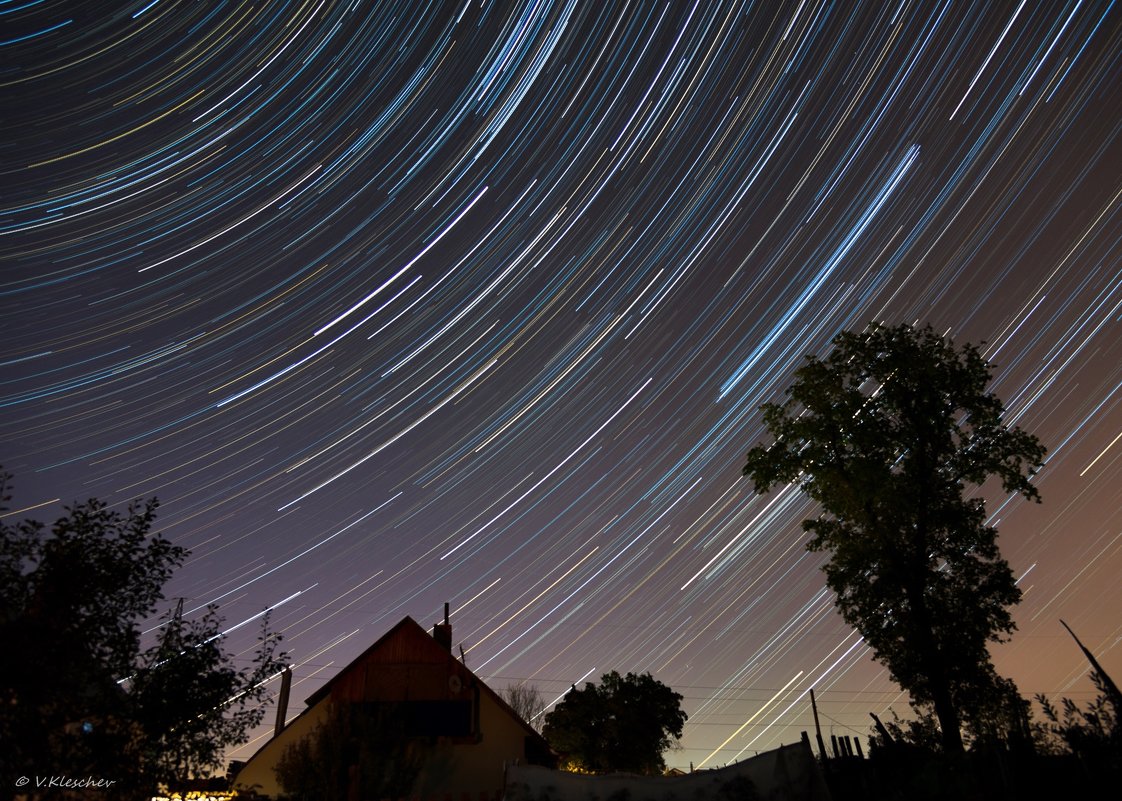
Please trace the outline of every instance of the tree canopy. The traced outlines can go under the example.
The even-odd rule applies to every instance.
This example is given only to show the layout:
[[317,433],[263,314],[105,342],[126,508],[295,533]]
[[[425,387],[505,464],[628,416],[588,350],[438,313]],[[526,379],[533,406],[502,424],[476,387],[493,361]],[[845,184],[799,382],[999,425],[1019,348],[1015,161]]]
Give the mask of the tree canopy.
[[602,675],[599,685],[588,682],[583,689],[573,688],[546,717],[542,733],[553,749],[562,755],[570,769],[583,772],[602,773],[617,771],[645,774],[660,774],[665,768],[663,753],[680,738],[687,715],[681,709],[682,696],[647,673],[622,675],[613,671]]
[[812,536],[807,549],[830,554],[824,570],[842,616],[861,633],[876,657],[917,703],[933,706],[945,750],[962,751],[961,726],[981,717],[987,698],[1004,704],[1009,682],[995,675],[987,644],[1007,637],[1015,628],[1009,609],[1021,598],[1010,567],[998,550],[995,527],[988,525],[982,488],[998,484],[1007,492],[1040,501],[1032,479],[1046,451],[1034,436],[1005,424],[1003,403],[988,389],[992,369],[974,345],[957,346],[931,329],[873,324],[863,331],[839,333],[827,358],[808,356],[782,402],[762,406],[764,423],[775,442],[750,449],[744,471],[759,492],[793,482],[821,506],[821,514],[802,525]]
[[[95,776],[111,783],[109,797],[126,797],[221,766],[224,749],[243,742],[264,715],[265,681],[282,669],[283,654],[278,653],[278,637],[264,624],[252,667],[239,671],[222,648],[221,619],[213,606],[198,617],[186,619],[180,606],[166,613],[155,635],[143,640],[139,625],[157,612],[165,583],[188,553],[152,530],[157,504],[154,498],[119,511],[96,499],[69,506],[50,529],[37,520],[0,521],[0,641],[19,644],[19,651],[0,663],[0,738],[5,744],[0,760],[4,782],[27,773]],[[0,506],[6,508],[8,475],[0,475]]]

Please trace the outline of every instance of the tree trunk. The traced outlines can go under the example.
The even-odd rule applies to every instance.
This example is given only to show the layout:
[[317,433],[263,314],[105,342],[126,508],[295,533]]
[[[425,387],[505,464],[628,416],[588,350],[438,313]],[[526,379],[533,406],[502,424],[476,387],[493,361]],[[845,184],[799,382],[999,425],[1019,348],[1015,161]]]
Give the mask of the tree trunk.
[[940,677],[932,676],[932,693],[935,712],[940,724],[943,748],[946,753],[959,755],[964,753],[964,745],[962,741],[958,711],[952,700],[945,680]]
[[911,586],[909,594],[917,625],[918,639],[917,645],[927,669],[928,689],[940,727],[944,751],[949,754],[963,754],[964,750],[960,727],[961,723],[959,712],[951,694],[945,661],[939,643],[935,642],[928,612],[921,588]]
[[907,589],[919,632],[920,648],[928,668],[929,687],[936,715],[939,721],[944,751],[949,754],[960,755],[964,753],[959,714],[951,695],[948,675],[941,646],[946,644],[936,641],[925,594],[928,566],[929,485],[936,478],[931,473],[926,432],[920,431],[918,435],[919,444],[917,457],[920,465],[915,539]]

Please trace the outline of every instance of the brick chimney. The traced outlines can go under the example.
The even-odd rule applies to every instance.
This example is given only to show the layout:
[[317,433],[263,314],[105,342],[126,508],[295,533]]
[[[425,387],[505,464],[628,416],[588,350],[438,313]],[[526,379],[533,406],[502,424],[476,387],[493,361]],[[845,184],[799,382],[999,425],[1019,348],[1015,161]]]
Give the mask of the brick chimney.
[[444,619],[443,623],[434,624],[433,631],[433,638],[446,650],[451,654],[452,644],[452,632],[451,625],[449,621],[449,603],[444,603]]

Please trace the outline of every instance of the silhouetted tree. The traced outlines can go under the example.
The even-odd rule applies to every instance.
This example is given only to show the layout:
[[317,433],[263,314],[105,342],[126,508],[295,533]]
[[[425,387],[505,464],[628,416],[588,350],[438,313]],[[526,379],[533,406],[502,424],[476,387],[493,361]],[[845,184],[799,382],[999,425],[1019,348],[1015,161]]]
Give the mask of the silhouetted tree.
[[[111,510],[104,502],[94,499],[69,507],[49,530],[38,520],[0,521],[0,641],[19,648],[0,662],[0,779],[7,787],[20,775],[91,775],[112,782],[107,797],[124,797],[154,790],[156,782],[178,780],[220,765],[224,748],[247,740],[247,732],[261,720],[265,680],[281,668],[276,636],[263,626],[261,645],[251,670],[235,670],[221,647],[221,621],[213,607],[201,618],[186,622],[178,610],[170,614],[148,649],[142,650],[139,623],[156,611],[164,583],[187,556],[186,550],[151,532],[157,506],[155,499],[131,505],[126,512]],[[0,473],[0,506],[7,507],[9,475]],[[36,798],[37,788],[29,785],[23,791]]]
[[662,754],[680,738],[687,715],[680,708],[682,696],[652,677],[649,673],[621,675],[613,671],[602,676],[598,686],[588,682],[583,689],[573,688],[546,717],[542,733],[552,748],[563,756],[571,770],[596,773],[619,771],[647,774],[661,773],[666,767]]
[[266,614],[252,664],[247,669],[234,668],[231,655],[223,651],[222,620],[215,605],[208,606],[203,617],[187,620],[182,617],[182,603],[165,617],[156,643],[139,656],[134,674],[126,683],[133,726],[140,734],[136,741],[140,761],[147,773],[165,784],[222,766],[225,749],[244,743],[263,718],[268,691],[267,682],[283,669],[285,657],[277,652],[280,636],[270,632]]
[[1088,768],[1111,778],[1114,787],[1122,775],[1122,692],[1092,653],[1079,639],[1071,628],[1061,620],[1061,624],[1067,629],[1090,663],[1092,681],[1099,692],[1095,700],[1082,710],[1072,699],[1064,698],[1062,702],[1063,716],[1042,693],[1036,696],[1047,722],[1037,726],[1037,733],[1044,741],[1044,746],[1049,750],[1066,750],[1080,758]]
[[976,490],[995,477],[1006,491],[1040,501],[1031,480],[1046,451],[1034,436],[1004,424],[1002,402],[988,390],[990,367],[973,345],[957,346],[927,327],[872,325],[861,333],[839,333],[827,358],[808,357],[782,403],[763,405],[764,423],[776,441],[750,450],[744,470],[760,493],[792,481],[821,506],[822,514],[802,524],[813,536],[807,548],[831,555],[824,569],[843,618],[860,632],[876,657],[918,704],[931,704],[940,726],[943,747],[950,752],[963,751],[960,727],[987,690],[999,687],[988,654],[988,642],[1000,641],[1015,629],[1009,610],[1021,597],[1009,566],[998,551],[995,528],[986,525],[985,503]]
[[542,713],[546,705],[540,691],[535,685],[524,684],[508,685],[500,694],[502,698],[522,719],[536,731],[540,733],[544,724],[544,717]]
[[[990,683],[971,688],[959,688],[955,698],[965,707],[963,726],[965,744],[972,750],[1031,750],[1034,738],[1029,702],[1020,695],[1014,683],[990,670],[982,670]],[[913,746],[925,751],[938,751],[942,744],[942,735],[932,704],[912,701],[913,716],[903,720],[892,710],[893,720],[884,723],[893,743]],[[890,746],[881,733],[875,727],[869,734],[870,745],[880,748]]]

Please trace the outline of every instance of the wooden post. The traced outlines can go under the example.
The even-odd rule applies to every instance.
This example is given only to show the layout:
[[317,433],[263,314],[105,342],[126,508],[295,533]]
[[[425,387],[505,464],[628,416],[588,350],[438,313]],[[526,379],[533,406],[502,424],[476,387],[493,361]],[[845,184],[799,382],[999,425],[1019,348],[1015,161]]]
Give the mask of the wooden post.
[[822,761],[825,762],[828,758],[821,731],[814,690],[812,687],[810,692],[813,714],[816,730],[816,737]]
[[888,731],[879,718],[875,713],[870,712],[870,715],[874,721],[877,730],[885,740],[886,745],[890,747],[896,744]]
[[291,667],[286,665],[282,673],[282,681],[277,704],[277,709],[276,720],[274,730],[274,737],[279,736],[285,727],[286,723],[286,718],[292,680],[292,672]]

